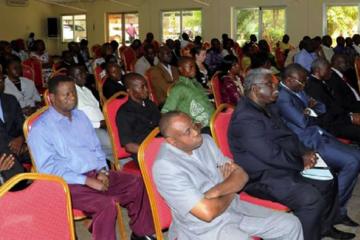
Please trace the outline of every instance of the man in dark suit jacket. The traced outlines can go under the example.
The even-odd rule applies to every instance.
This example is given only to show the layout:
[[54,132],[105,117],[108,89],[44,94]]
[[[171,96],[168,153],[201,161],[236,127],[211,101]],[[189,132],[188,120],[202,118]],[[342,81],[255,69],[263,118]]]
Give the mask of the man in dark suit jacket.
[[331,180],[321,181],[303,177],[299,172],[313,167],[316,163],[316,156],[314,152],[303,145],[298,139],[284,124],[278,114],[278,110],[273,103],[277,99],[278,92],[272,81],[272,72],[264,69],[256,69],[249,73],[244,82],[245,97],[240,100],[232,117],[229,128],[228,135],[230,147],[234,157],[235,162],[244,168],[250,177],[249,183],[244,191],[261,198],[277,201],[288,206],[299,219],[302,224],[305,240],[318,240],[323,236],[330,236],[337,239],[351,239],[356,235],[341,232],[332,227],[335,218],[338,213],[335,182]]
[[0,161],[1,161],[0,165],[6,165],[0,168],[0,186],[2,181],[5,181],[14,175],[23,171],[23,167],[19,164],[18,159],[23,156],[26,151],[26,147],[24,147],[24,139],[22,129],[24,119],[21,108],[17,100],[14,96],[3,93],[4,89],[4,80],[2,72],[0,67],[0,150],[1,156]]
[[320,126],[329,132],[337,137],[343,137],[355,141],[360,142],[360,114],[352,112],[346,111],[341,104],[341,103],[336,100],[335,93],[331,86],[327,83],[331,75],[331,71],[330,64],[325,60],[320,58],[314,61],[312,65],[312,73],[306,84],[305,88],[305,92],[311,97],[320,102],[324,103],[326,107],[326,112],[319,117],[323,120]]
[[159,63],[155,66],[150,68],[149,72],[150,76],[151,84],[155,93],[155,95],[158,101],[159,105],[163,105],[166,99],[168,89],[177,81],[179,77],[179,73],[176,67],[170,65],[172,58],[171,52],[170,48],[166,46],[162,46],[159,50]]
[[344,109],[349,112],[360,112],[360,95],[355,88],[351,85],[349,80],[345,74],[348,71],[349,67],[347,56],[342,54],[336,54],[331,58],[332,72],[331,77],[328,82],[329,86],[334,90],[334,96],[336,101],[341,104]]
[[320,120],[317,116],[323,113],[325,106],[321,103],[309,97],[303,90],[305,85],[307,74],[306,70],[297,64],[292,64],[287,67],[284,72],[284,76],[281,83],[279,94],[276,104],[280,111],[281,117],[285,123],[298,137],[301,142],[307,147],[313,149],[318,152],[337,175],[338,177],[338,192],[340,207],[340,217],[337,222],[350,226],[358,226],[358,224],[351,220],[347,215],[346,205],[352,194],[353,189],[357,181],[357,177],[360,170],[360,152],[357,148],[341,143],[332,135],[328,133],[317,125]]

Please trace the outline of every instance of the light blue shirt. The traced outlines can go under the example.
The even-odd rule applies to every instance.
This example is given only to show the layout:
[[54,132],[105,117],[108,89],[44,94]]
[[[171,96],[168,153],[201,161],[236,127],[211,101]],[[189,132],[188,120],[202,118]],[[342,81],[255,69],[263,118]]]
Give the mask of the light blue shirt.
[[82,111],[76,109],[71,112],[72,117],[71,120],[58,112],[51,106],[47,111],[43,113],[37,121],[33,125],[29,134],[28,144],[35,161],[38,172],[56,175],[62,177],[69,184],[85,184],[86,177],[84,174],[93,170],[99,170],[103,168],[107,168],[104,152],[101,150],[101,146],[94,129],[90,121]]
[[317,59],[317,55],[314,53],[310,53],[308,52],[304,49],[301,50],[301,51],[294,56],[294,62],[299,64],[303,67],[309,72],[311,72],[311,66],[313,61]]

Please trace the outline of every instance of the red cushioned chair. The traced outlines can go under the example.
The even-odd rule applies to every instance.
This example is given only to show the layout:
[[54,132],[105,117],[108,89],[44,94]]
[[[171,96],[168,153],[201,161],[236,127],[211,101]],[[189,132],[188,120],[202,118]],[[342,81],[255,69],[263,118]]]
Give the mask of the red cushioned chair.
[[[164,240],[164,237],[162,231],[168,229],[172,221],[171,210],[164,199],[161,196],[158,191],[153,179],[152,168],[162,143],[164,142],[164,138],[161,137],[157,138],[156,137],[159,133],[159,128],[155,128],[147,137],[140,146],[138,154],[138,159],[141,172],[149,199],[151,208],[155,231],[156,236],[157,240]],[[257,240],[259,238],[253,238],[253,240]]]
[[41,95],[45,90],[44,83],[42,75],[42,65],[40,61],[38,59],[34,58],[30,58],[24,61],[23,60],[23,65],[26,65],[32,68],[34,76],[33,80],[37,89]]
[[147,85],[149,93],[149,99],[153,101],[156,105],[159,105],[159,102],[154,90],[152,82],[151,75],[150,73],[151,69],[148,69],[146,72],[144,77],[147,83]]
[[[44,106],[44,107],[40,109],[27,118],[24,123],[23,128],[24,135],[26,140],[28,139],[29,132],[31,131],[31,128],[33,124],[41,115],[43,113],[50,107],[48,106]],[[125,227],[121,213],[121,210],[118,203],[117,205],[117,210],[118,214],[117,215],[119,231],[120,233],[121,239],[127,239],[127,236]],[[73,209],[73,212],[74,220],[82,220],[87,219],[87,217],[83,211],[77,209]],[[36,172],[36,168],[35,161],[31,153],[31,149],[29,149],[29,151],[33,167],[32,168],[33,171]],[[87,222],[86,221],[83,225],[88,226]]]
[[220,72],[216,72],[213,76],[210,81],[211,85],[211,88],[213,93],[215,102],[215,106],[218,107],[222,104],[222,101],[220,85]]
[[[213,115],[211,119],[210,126],[212,135],[216,143],[219,147],[223,154],[228,158],[233,159],[233,156],[231,152],[229,147],[227,135],[228,129],[232,114],[234,110],[233,106],[226,104],[221,104],[217,109]],[[254,197],[244,192],[241,192],[240,197],[243,201],[246,201],[258,205],[280,211],[289,211],[288,207],[285,206],[279,203]]]
[[97,66],[94,70],[95,80],[96,88],[99,94],[100,102],[101,106],[103,106],[106,101],[106,99],[104,95],[103,94],[103,85],[106,80],[108,76],[106,71],[104,75],[104,70],[99,66]]
[[116,115],[119,108],[128,100],[128,95],[124,92],[118,92],[105,102],[103,107],[103,111],[111,141],[112,143],[112,148],[114,159],[114,163],[115,169],[119,170],[121,169],[124,171],[129,172],[135,174],[140,174],[140,171],[136,162],[132,160],[128,162],[121,167],[119,160],[126,158],[128,158],[132,155],[126,151],[121,145],[121,141],[119,137],[117,124],[116,123]]
[[43,96],[44,100],[46,106],[50,106],[51,104],[49,93],[49,91],[47,88],[44,92]]
[[[28,173],[19,174],[8,180],[0,189],[0,223],[1,239],[18,239],[37,240],[41,239],[64,240],[75,240],[74,228],[70,196],[70,193],[67,184],[59,177],[44,174]],[[31,185],[20,191],[12,192],[8,191],[15,185],[24,180],[32,180]]]
[[34,81],[34,73],[31,67],[27,65],[23,64],[22,65],[22,69],[23,77],[25,77],[29,79]]
[[121,58],[123,61],[125,68],[126,72],[131,71],[131,66],[137,59],[136,52],[130,47],[125,47],[120,53]]

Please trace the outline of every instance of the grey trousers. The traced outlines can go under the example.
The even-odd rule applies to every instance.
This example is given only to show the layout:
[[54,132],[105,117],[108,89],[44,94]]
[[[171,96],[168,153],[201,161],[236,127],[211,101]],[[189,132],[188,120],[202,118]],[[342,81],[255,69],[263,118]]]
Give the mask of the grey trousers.
[[107,159],[112,162],[114,162],[113,154],[112,151],[112,147],[110,137],[107,131],[107,130],[100,128],[95,128],[96,133],[101,145],[101,147],[105,154]]

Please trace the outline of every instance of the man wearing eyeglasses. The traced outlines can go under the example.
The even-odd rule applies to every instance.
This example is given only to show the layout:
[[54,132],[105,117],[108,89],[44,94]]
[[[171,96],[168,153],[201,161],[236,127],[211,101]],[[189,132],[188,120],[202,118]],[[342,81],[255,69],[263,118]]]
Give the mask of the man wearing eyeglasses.
[[338,181],[338,192],[340,208],[340,215],[337,223],[353,227],[359,226],[359,224],[351,220],[347,214],[346,205],[352,194],[355,185],[357,181],[357,176],[360,170],[360,151],[354,147],[344,144],[339,141],[332,135],[317,125],[323,121],[321,116],[325,110],[325,105],[309,97],[303,90],[307,79],[307,71],[298,64],[292,64],[285,69],[283,79],[281,83],[280,92],[276,104],[279,107],[281,116],[286,124],[298,137],[303,144],[307,147],[316,150],[324,159],[327,164],[337,173]]
[[245,97],[240,100],[234,112],[229,126],[228,135],[229,143],[235,162],[243,167],[249,176],[249,181],[244,190],[252,195],[265,199],[279,202],[289,207],[299,219],[302,225],[305,240],[318,240],[322,237],[327,236],[337,239],[353,239],[354,234],[342,232],[334,228],[335,218],[339,211],[337,201],[335,180],[316,180],[304,177],[301,173],[314,167],[317,161],[317,156],[313,150],[304,146],[295,135],[285,125],[280,117],[278,107],[274,103],[278,96],[277,86],[272,83],[271,71],[264,69],[255,69],[250,72],[245,79],[244,86]]

